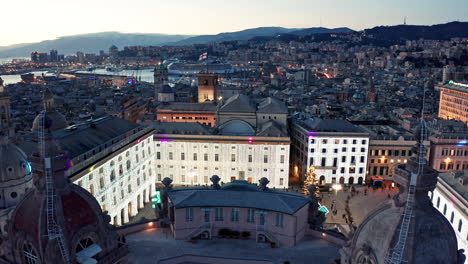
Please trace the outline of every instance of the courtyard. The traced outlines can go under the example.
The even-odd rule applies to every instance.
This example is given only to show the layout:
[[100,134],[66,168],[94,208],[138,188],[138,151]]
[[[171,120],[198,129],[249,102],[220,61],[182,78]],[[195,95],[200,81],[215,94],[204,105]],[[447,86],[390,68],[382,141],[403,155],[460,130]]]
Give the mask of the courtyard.
[[136,233],[128,236],[127,239],[129,243],[129,263],[134,264],[141,263],[156,264],[161,260],[176,256],[187,255],[195,255],[226,258],[240,258],[264,260],[270,261],[275,264],[283,264],[286,260],[293,264],[313,264],[311,263],[324,264],[333,263],[334,260],[339,258],[339,246],[323,240],[310,237],[306,237],[296,246],[292,248],[272,248],[265,244],[257,243],[251,240],[226,239],[198,240],[195,244],[184,240],[174,240],[169,229],[159,228]]

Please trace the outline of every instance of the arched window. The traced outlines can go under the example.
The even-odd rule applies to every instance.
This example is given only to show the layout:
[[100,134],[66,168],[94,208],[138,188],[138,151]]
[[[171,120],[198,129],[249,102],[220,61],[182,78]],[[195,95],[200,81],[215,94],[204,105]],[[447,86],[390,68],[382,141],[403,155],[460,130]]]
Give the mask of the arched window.
[[137,178],[137,186],[140,186],[140,178]]
[[131,185],[128,185],[128,193],[131,193],[132,192],[132,188]]
[[122,175],[123,173],[123,169],[122,165],[119,165],[119,175]]
[[76,246],[76,248],[75,252],[77,253],[89,247],[94,244],[94,242],[91,238],[87,237],[85,238],[80,240]]
[[103,189],[105,185],[104,180],[104,178],[102,177],[100,177],[100,188]]
[[113,168],[111,171],[110,178],[111,183],[114,179],[115,181],[115,172]]
[[462,223],[463,225],[462,220],[463,219],[460,219],[458,225],[458,232],[461,232],[462,228]]
[[38,256],[38,255],[32,244],[28,243],[25,243],[23,246],[23,256],[26,264],[35,264],[39,263]]
[[129,160],[127,160],[126,164],[127,170],[130,170],[131,166],[131,161]]
[[136,161],[138,164],[139,160],[139,156],[140,155],[136,154]]
[[439,208],[440,204],[440,197],[438,197],[437,200],[436,207]]
[[445,215],[447,211],[447,206],[448,205],[444,204],[443,214]]
[[93,195],[94,195],[94,188],[93,184],[90,184],[89,188],[89,192]]
[[452,212],[451,214],[450,221],[452,225],[454,221],[454,212]]

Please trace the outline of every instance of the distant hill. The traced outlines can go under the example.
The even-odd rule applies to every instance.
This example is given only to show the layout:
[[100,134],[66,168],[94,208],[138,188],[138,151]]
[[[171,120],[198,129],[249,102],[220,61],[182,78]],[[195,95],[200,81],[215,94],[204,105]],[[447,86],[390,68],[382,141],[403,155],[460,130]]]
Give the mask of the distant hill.
[[236,32],[225,33],[221,33],[216,35],[202,35],[189,38],[170,44],[179,45],[205,44],[213,42],[217,42],[217,43],[229,41],[244,40],[249,40],[254,38],[269,37],[274,37],[278,35],[286,34],[290,34],[300,36],[313,34],[328,33],[349,32],[353,32],[353,30],[346,28],[339,28],[331,29],[320,27],[308,28],[304,29],[300,29],[277,27],[260,27],[258,28],[249,29]]
[[101,50],[107,51],[110,46],[115,45],[121,49],[125,46],[140,45],[144,45],[148,46],[152,45],[156,46],[181,40],[192,36],[182,35],[148,34],[109,32],[103,32],[101,33],[97,33],[67,36],[62,37],[52,40],[47,40],[36,43],[19,44],[15,45],[0,47],[0,57],[26,57],[33,51],[46,52],[50,52],[50,50],[55,49],[61,54],[71,54],[79,51],[91,53],[97,53]]
[[319,27],[312,27],[314,28],[309,28],[293,31],[288,33],[291,34],[301,36],[316,34],[335,33],[342,33],[353,32],[355,31],[346,27],[336,28],[331,29],[327,28]]
[[248,40],[255,37],[268,36],[272,36],[290,32],[295,31],[298,29],[293,29],[278,27],[261,27],[257,28],[249,29],[235,32],[230,32],[222,33],[214,35],[202,35],[189,38],[169,44],[178,45],[186,45],[201,44],[205,44],[213,42],[221,42],[237,40]]
[[369,29],[365,29],[364,33],[374,38],[386,40],[416,40],[420,39],[437,40],[448,40],[455,37],[468,38],[468,22],[451,22],[444,24],[440,24],[429,26],[408,25],[382,26],[376,27]]

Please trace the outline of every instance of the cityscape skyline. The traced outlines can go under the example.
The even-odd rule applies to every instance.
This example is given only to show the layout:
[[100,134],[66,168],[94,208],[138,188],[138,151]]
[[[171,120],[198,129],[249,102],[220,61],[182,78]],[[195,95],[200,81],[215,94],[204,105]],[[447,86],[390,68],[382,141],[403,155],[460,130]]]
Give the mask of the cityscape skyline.
[[[331,3],[323,3],[315,1],[296,0],[292,3],[285,4],[277,0],[270,1],[262,0],[253,3],[245,0],[237,1],[224,1],[223,6],[212,0],[206,0],[195,2],[180,0],[162,3],[145,0],[135,0],[130,7],[125,1],[102,1],[98,3],[86,0],[72,10],[63,8],[59,0],[44,0],[41,5],[30,8],[24,8],[24,3],[10,2],[5,6],[9,10],[20,10],[23,17],[31,17],[52,12],[50,16],[43,16],[35,22],[33,28],[29,22],[20,22],[14,27],[3,27],[0,46],[37,42],[72,35],[114,31],[126,33],[150,33],[192,35],[214,34],[238,31],[250,28],[276,26],[291,28],[325,27],[329,28],[348,27],[354,30],[360,30],[377,26],[403,24],[405,17],[408,24],[417,25],[429,25],[454,21],[468,21],[468,16],[461,0],[451,0],[451,5],[444,2],[416,0],[408,3],[401,0],[376,4],[369,0],[362,0],[359,4],[342,1]],[[7,12],[1,15],[5,21],[16,21],[17,12]],[[227,13],[223,10],[232,10]]]

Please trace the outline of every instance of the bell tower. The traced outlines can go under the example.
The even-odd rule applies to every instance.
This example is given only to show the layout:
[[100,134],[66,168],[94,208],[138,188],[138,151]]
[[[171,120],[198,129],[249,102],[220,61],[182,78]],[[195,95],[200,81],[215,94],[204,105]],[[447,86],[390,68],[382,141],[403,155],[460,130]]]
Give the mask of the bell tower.
[[6,90],[3,84],[4,83],[2,79],[0,77],[0,135],[10,137],[14,136],[14,132],[13,125],[11,120],[10,105],[10,98],[7,94]]
[[218,101],[218,76],[216,73],[200,72],[198,75],[198,103],[202,103],[208,100],[209,101]]
[[156,102],[158,99],[158,95],[164,85],[168,85],[168,71],[167,67],[162,64],[159,64],[154,70],[154,82],[155,92],[155,96]]

